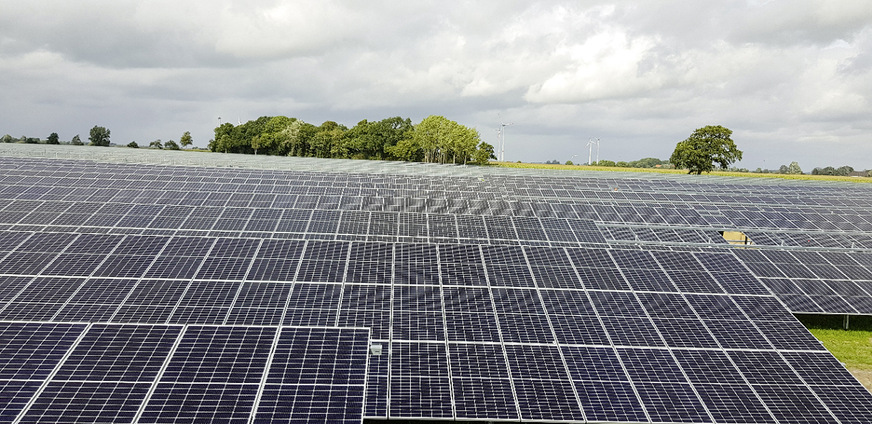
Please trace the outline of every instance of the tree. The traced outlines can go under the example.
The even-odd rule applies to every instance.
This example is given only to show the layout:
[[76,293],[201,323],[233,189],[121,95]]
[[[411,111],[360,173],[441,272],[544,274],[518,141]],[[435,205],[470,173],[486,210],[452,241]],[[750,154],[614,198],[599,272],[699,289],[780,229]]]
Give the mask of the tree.
[[47,144],[60,144],[59,140],[59,136],[55,131],[48,136],[47,140]]
[[5,134],[0,140],[2,140],[3,143],[12,143],[14,142],[14,138],[10,135],[9,134]]
[[137,148],[139,147],[137,143],[135,141],[131,141],[131,142],[127,144],[127,147],[132,148]]
[[695,130],[688,139],[678,143],[669,161],[676,167],[688,169],[689,174],[700,174],[704,172],[711,172],[716,162],[720,169],[727,169],[731,163],[742,159],[742,151],[738,150],[734,142],[731,138],[732,131],[722,126],[708,126]]
[[110,142],[110,131],[104,127],[98,126],[95,125],[90,131],[90,137],[89,135],[90,144],[94,146],[109,146]]
[[854,168],[850,166],[845,165],[836,169],[834,172],[834,175],[841,176],[847,176],[854,172]]
[[81,140],[79,135],[77,133],[72,139],[70,143],[72,145],[83,145],[83,143]]
[[149,148],[163,149],[163,145],[161,140],[160,139],[156,139],[149,144]]
[[490,159],[496,159],[494,150],[494,146],[490,145],[491,144],[485,142],[481,142],[476,150],[473,154],[471,159],[474,164],[481,165],[487,165]]
[[790,174],[796,175],[801,174],[803,173],[798,163],[799,162],[793,161],[795,162],[791,162],[791,163],[788,167],[787,173]]
[[787,165],[781,165],[779,168],[779,174],[788,174],[789,169]]
[[192,145],[193,141],[189,131],[186,131],[180,139],[179,144],[184,148],[188,147],[188,146]]
[[180,150],[180,148],[178,144],[173,140],[168,140],[168,141],[164,143],[164,149],[171,150]]
[[574,165],[572,161],[571,160],[567,160],[565,163],[565,165]]
[[611,167],[615,167],[616,165],[615,161],[607,160],[600,160],[597,162],[597,166]]

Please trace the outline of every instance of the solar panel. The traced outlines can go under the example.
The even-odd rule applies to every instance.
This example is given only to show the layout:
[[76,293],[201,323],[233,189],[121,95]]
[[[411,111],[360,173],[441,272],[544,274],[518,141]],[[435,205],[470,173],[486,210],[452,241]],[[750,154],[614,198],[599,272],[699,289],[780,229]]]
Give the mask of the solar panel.
[[[0,249],[0,315],[37,334],[37,326],[71,324],[70,340],[36,378],[0,378],[0,415],[21,421],[66,420],[78,412],[83,420],[156,422],[301,420],[361,422],[362,418],[620,422],[747,422],[858,421],[865,410],[843,399],[864,399],[858,384],[789,313],[812,309],[832,313],[872,311],[871,260],[845,246],[846,240],[863,243],[857,205],[869,205],[866,189],[846,185],[838,196],[811,183],[759,184],[753,181],[667,177],[534,175],[477,168],[401,167],[391,164],[349,163],[348,171],[313,160],[303,168],[274,170],[165,166],[0,157],[0,218],[4,227]],[[727,228],[770,234],[779,226],[794,228],[774,245],[746,249],[729,246],[717,233]],[[12,364],[23,371],[36,356]],[[327,327],[367,327],[368,338],[359,331]],[[370,341],[383,349],[379,356],[368,351]],[[135,360],[110,362],[126,353]],[[794,412],[807,399],[812,407]],[[95,183],[80,186],[84,174]],[[97,380],[101,373],[123,376]]]

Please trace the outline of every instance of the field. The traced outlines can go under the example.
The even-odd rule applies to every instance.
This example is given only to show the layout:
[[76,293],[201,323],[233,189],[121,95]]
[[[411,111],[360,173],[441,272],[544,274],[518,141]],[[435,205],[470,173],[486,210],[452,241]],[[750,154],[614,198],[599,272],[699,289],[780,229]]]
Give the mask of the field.
[[[650,173],[677,174],[686,174],[687,172],[683,170],[652,168],[636,168],[572,165],[550,164],[526,163],[500,162],[491,162],[491,166],[511,168],[534,169],[547,169],[571,171],[581,170],[588,171],[627,172]],[[801,174],[801,175],[743,172],[715,171],[708,175],[735,177],[762,178],[768,178],[798,180],[831,181],[841,181],[863,183],[872,183],[872,178],[850,177],[818,175]]]
[[844,363],[848,369],[863,385],[872,391],[872,317],[865,316],[851,317],[849,331],[842,328],[843,322],[841,316],[800,316],[800,319],[837,359]]

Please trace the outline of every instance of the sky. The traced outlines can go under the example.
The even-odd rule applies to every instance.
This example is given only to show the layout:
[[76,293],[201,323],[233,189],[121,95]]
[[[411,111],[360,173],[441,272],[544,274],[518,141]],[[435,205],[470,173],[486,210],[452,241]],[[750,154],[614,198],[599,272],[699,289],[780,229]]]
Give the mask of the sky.
[[872,8],[867,0],[765,0],[551,1],[479,0],[475,1],[231,0],[27,0],[0,0],[0,134],[46,138],[53,131],[66,141],[78,133],[85,140],[94,124],[109,128],[113,144],[175,139],[190,130],[196,145],[205,147],[219,119],[236,124],[262,116],[289,115],[317,125],[330,119],[350,127],[361,121],[400,116],[418,122],[428,115],[440,115],[479,130],[482,140],[497,145],[497,128],[505,122],[505,160],[530,162],[561,161],[587,162],[591,137],[600,138],[600,159],[631,161],[646,157],[669,158],[676,144],[701,126],[722,124],[745,155],[738,167],[773,169],[796,160],[806,173],[815,167],[850,165],[858,169],[872,169]]

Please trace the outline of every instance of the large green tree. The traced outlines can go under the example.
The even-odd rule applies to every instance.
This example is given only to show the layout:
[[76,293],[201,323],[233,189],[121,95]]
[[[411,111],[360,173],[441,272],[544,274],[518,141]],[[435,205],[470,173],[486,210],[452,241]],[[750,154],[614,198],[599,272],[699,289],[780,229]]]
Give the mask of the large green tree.
[[110,131],[104,127],[95,125],[90,131],[90,137],[89,135],[90,144],[94,146],[109,146],[110,142]]
[[181,137],[179,143],[182,147],[183,148],[185,148],[189,146],[193,143],[192,137],[189,131],[185,131],[185,132]]
[[671,163],[677,168],[688,169],[689,174],[700,174],[704,172],[712,172],[716,163],[720,169],[726,169],[734,162],[742,159],[742,153],[731,138],[732,131],[722,126],[708,126],[694,130],[689,138],[678,143],[670,159]]
[[70,144],[73,145],[83,145],[83,143],[80,138],[79,134],[76,134],[71,140]]
[[52,132],[48,137],[47,140],[47,144],[60,144],[59,140],[59,136],[56,132]]

